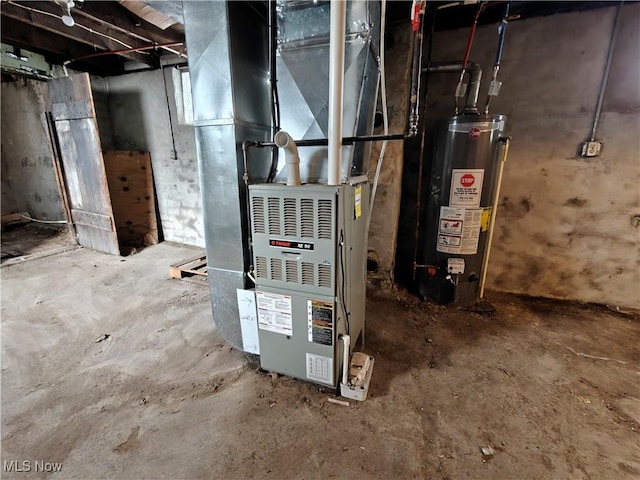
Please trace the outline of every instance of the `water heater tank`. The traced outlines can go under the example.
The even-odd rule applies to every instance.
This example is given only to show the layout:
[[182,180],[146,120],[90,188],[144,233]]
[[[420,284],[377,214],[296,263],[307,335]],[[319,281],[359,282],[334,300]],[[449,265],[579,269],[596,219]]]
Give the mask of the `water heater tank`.
[[421,237],[423,241],[420,293],[440,303],[454,303],[460,306],[471,306],[478,298],[484,258],[487,253],[488,229],[499,175],[500,155],[500,140],[504,131],[506,117],[502,115],[463,114],[452,117],[439,131],[431,171],[429,188]]

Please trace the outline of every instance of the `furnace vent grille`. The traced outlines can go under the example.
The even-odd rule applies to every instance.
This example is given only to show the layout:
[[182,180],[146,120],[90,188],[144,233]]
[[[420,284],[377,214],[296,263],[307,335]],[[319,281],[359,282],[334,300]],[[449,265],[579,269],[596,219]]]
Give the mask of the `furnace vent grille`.
[[302,262],[302,273],[301,280],[303,285],[311,285],[311,286],[315,285],[315,274],[314,276],[315,265],[310,262]]
[[267,271],[267,259],[264,257],[258,256],[260,257],[256,257],[256,276],[259,278],[268,278]]
[[271,266],[271,269],[269,278],[272,280],[282,281],[282,260],[280,259],[275,258],[271,258],[270,262]]
[[252,201],[253,219],[253,223],[254,233],[265,234],[265,225],[264,202],[264,197],[253,197]]
[[286,276],[286,282],[291,283],[299,283],[298,276],[298,262],[294,260],[286,260],[285,264]]
[[297,199],[293,198],[284,198],[284,235],[293,237],[297,236],[297,226],[298,222],[297,207]]
[[332,284],[332,270],[330,265],[324,264],[320,264],[318,267],[318,286],[321,287],[331,288]]
[[301,212],[300,225],[301,231],[300,236],[303,238],[314,238],[314,227],[315,223],[314,216],[314,200],[310,199],[301,199]]
[[253,196],[252,201],[253,233],[267,233],[271,235],[283,235],[287,237],[296,237],[308,239],[333,239],[334,225],[334,202],[329,199],[301,199],[288,197],[282,198],[270,197],[266,198],[267,209],[266,213],[267,225],[265,225],[265,198],[260,196]]
[[318,232],[317,237],[321,239],[332,239],[333,225],[334,221],[333,216],[333,204],[331,200],[320,199],[318,202]]
[[[337,196],[333,192],[329,195],[312,191],[304,193],[297,189],[283,189],[277,192],[251,192],[251,209],[254,253],[257,284],[260,288],[264,286],[279,287],[331,294],[337,279],[334,271],[337,209]],[[283,241],[282,245],[287,245],[290,240],[290,248],[277,246],[279,240]]]
[[269,224],[268,226],[269,234],[274,235],[280,235],[281,233],[280,201],[280,198],[268,198],[268,220]]

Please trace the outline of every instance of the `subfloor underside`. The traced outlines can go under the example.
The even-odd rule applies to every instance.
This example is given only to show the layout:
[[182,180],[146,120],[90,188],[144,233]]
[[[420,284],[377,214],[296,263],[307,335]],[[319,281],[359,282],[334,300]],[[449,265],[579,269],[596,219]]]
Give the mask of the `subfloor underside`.
[[[2,442],[3,478],[42,478],[34,462],[60,462],[62,470],[52,478],[169,478],[305,478],[495,479],[502,478],[638,478],[640,474],[640,322],[635,313],[615,312],[603,307],[488,293],[497,312],[486,316],[424,303],[401,292],[369,289],[365,351],[375,356],[375,369],[368,401],[344,406],[326,402],[330,394],[306,382],[264,374],[249,367],[243,354],[230,348],[213,325],[207,286],[168,278],[169,265],[194,255],[190,248],[163,243],[124,259],[82,249],[2,267]],[[24,460],[30,462],[30,473],[16,473]],[[494,453],[484,456],[481,448],[490,447]]]

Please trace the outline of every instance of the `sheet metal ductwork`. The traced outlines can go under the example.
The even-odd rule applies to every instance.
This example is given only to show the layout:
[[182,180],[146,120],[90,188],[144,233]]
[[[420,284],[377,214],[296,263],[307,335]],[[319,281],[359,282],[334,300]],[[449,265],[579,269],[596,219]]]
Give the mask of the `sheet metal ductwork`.
[[[243,178],[242,142],[246,140],[265,142],[272,140],[271,97],[269,78],[269,2],[184,2],[184,17],[189,57],[196,141],[203,199],[208,270],[214,320],[225,339],[234,347],[243,350],[236,290],[253,286],[246,276],[252,261],[247,203],[248,193]],[[329,2],[297,1],[278,1],[277,84],[280,101],[280,126],[296,139],[327,138],[329,75]],[[378,80],[377,50],[379,43],[379,3],[355,0],[347,3],[343,136],[367,135],[372,133]],[[327,146],[299,148],[301,179],[303,183],[327,183]],[[341,179],[367,173],[370,144],[365,142],[343,148]],[[267,181],[271,163],[271,149],[252,149],[248,160],[253,184]],[[287,182],[285,155],[279,154],[276,182]]]
[[[277,5],[278,11],[278,40],[277,73],[281,118],[281,125],[295,140],[324,138],[328,137],[330,2],[296,1],[278,1]],[[363,0],[347,1],[345,59],[344,102],[342,137],[366,135],[372,133],[379,74],[377,61],[379,42],[380,3]],[[300,161],[301,179],[303,183],[327,183],[327,146],[300,149]],[[341,180],[367,173],[371,142],[363,142],[342,148]],[[284,158],[280,158],[276,180],[281,183],[287,180]]]

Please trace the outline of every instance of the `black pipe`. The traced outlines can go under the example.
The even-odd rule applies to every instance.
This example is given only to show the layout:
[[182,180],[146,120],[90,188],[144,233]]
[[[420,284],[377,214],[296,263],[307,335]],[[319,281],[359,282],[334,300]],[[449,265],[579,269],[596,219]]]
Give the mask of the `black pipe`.
[[444,62],[446,63],[441,63],[433,65],[429,65],[425,68],[421,69],[423,73],[459,73],[463,66],[460,62]]
[[[248,159],[248,148],[272,148],[277,151],[277,147],[274,142],[263,142],[251,140],[246,140],[241,144],[244,168],[243,177],[243,181],[247,187],[250,182],[250,173]],[[404,140],[409,137],[404,134],[392,134],[390,135],[377,135],[367,136],[343,137],[342,141],[342,145],[350,145],[357,143],[369,141],[400,140]],[[295,141],[296,146],[301,147],[324,146],[328,146],[328,139],[311,139]]]
[[[410,137],[406,134],[391,134],[389,135],[374,135],[366,136],[344,137],[342,139],[342,145],[352,145],[356,143],[371,141],[400,140],[404,140]],[[295,140],[296,147],[329,146],[327,137],[322,139],[311,139]],[[249,141],[242,144],[247,143],[248,147],[264,148],[269,147],[276,147],[274,142]]]
[[[423,121],[421,132],[421,136],[419,164],[416,205],[416,220],[414,234],[414,246],[412,268],[412,277],[414,282],[416,279],[416,271],[418,267],[417,260],[419,251],[421,208],[424,161],[426,144],[426,135],[427,129],[426,120],[429,79],[429,75],[427,73],[424,84]],[[438,9],[433,9],[433,16],[431,22],[427,59],[427,67],[422,71],[431,72],[436,65],[432,66],[431,62],[432,58],[433,40],[435,29],[436,16]],[[455,64],[455,72],[459,71],[462,66],[459,64]],[[442,65],[441,69],[432,71],[448,71]],[[449,66],[453,65],[450,62]]]
[[413,46],[411,83],[409,99],[409,114],[407,132],[407,138],[412,138],[416,137],[418,132],[419,114],[420,72],[421,74],[422,54],[422,40],[423,36],[422,32],[419,30],[413,32]]

